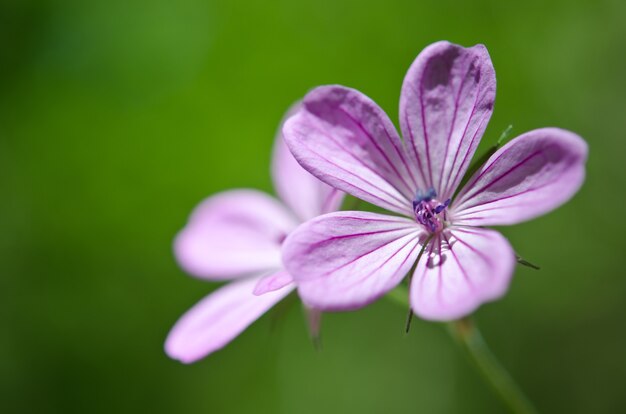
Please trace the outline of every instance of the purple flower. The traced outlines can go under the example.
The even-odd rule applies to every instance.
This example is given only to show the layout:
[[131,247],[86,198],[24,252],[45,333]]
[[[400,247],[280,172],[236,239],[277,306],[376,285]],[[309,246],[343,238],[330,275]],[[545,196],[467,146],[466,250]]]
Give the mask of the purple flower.
[[360,212],[337,212],[318,217],[302,225],[290,235],[283,246],[283,259],[288,271],[297,278],[299,294],[307,304],[325,310],[347,310],[359,308],[375,300],[396,286],[412,267],[424,243],[429,241],[413,275],[410,288],[410,302],[415,313],[425,319],[452,320],[469,314],[481,304],[501,297],[508,288],[516,261],[513,249],[501,234],[481,226],[516,224],[544,214],[566,202],[575,194],[584,180],[587,144],[574,133],[555,128],[537,129],[517,137],[496,152],[455,195],[492,114],[496,86],[495,73],[486,48],[481,45],[465,48],[446,42],[438,42],[426,48],[412,64],[404,80],[400,102],[400,125],[403,141],[383,110],[361,92],[341,86],[322,86],[307,94],[299,111],[286,122],[282,131],[288,146],[301,165],[324,182],[368,202],[406,217]]
[[[186,363],[191,363],[223,347],[274,305],[295,289],[292,276],[283,269],[281,258],[281,245],[288,234],[300,223],[321,214],[337,210],[342,200],[343,194],[321,182],[301,168],[278,135],[275,144],[272,169],[274,185],[283,203],[257,190],[231,190],[209,197],[196,208],[184,229],[178,235],[175,241],[175,254],[181,266],[192,275],[209,280],[233,280],[228,284],[209,294],[179,319],[169,334],[165,344],[165,350],[169,356]],[[319,316],[311,314],[311,320],[315,322]]]

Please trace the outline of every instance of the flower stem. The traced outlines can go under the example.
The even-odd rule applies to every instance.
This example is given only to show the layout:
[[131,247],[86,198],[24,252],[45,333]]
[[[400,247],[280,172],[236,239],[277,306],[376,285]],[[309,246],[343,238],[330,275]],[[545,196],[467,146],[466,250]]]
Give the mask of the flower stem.
[[[475,323],[469,317],[447,324],[449,333],[463,349],[487,381],[513,413],[520,414],[537,414],[536,410],[510,375],[491,352],[481,335]],[[390,292],[386,297],[390,299],[395,303],[404,307],[408,306],[408,293],[406,288],[400,286]]]
[[487,345],[484,340],[474,321],[468,317],[448,324],[449,332],[464,349],[469,357],[484,377],[510,409],[513,413],[522,414],[537,414],[536,410],[510,375],[496,358]]

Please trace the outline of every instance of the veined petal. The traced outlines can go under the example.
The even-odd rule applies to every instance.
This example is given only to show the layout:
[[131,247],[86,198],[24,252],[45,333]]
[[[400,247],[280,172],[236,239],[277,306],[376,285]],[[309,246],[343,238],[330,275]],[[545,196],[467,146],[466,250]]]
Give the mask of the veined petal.
[[402,133],[415,159],[424,184],[423,189],[434,187],[440,199],[444,200],[451,197],[467,169],[491,116],[495,99],[496,84],[495,73],[489,54],[483,45],[466,48],[447,42],[438,42],[429,46],[420,53],[409,69],[403,83],[400,102],[400,124]]
[[272,164],[272,176],[276,190],[280,197],[292,210],[302,222],[322,214],[335,211],[340,207],[344,193],[322,182],[301,167],[295,159],[284,142],[280,131],[275,140]]
[[513,273],[515,262],[514,252],[506,239],[496,231],[478,228],[452,227],[433,238],[417,266],[412,280],[410,293],[411,305],[416,314],[425,319],[442,321],[453,320],[469,315],[482,303],[500,298],[507,290]]
[[176,238],[174,247],[177,260],[186,271],[195,276],[212,279],[225,279],[243,276],[253,272],[281,268],[280,246],[285,237],[298,224],[294,216],[277,200],[261,192],[253,190],[233,190],[218,194],[207,199],[196,208],[190,218],[188,223]]
[[283,260],[287,269],[297,283],[300,296],[307,305],[323,310],[347,310],[359,308],[375,300],[396,286],[410,269],[419,252],[419,243],[422,232],[415,222],[398,217],[364,212],[343,211],[324,215],[305,223],[296,229],[285,241],[283,248]]
[[404,146],[388,116],[369,98],[355,90],[340,86],[324,86],[316,88],[307,94],[299,111],[286,121],[283,131],[284,138],[294,156],[303,167],[321,180],[332,186],[380,207],[404,214],[411,214],[411,203],[418,187],[408,162]]
[[289,273],[283,270],[264,276],[259,280],[253,291],[253,295],[261,295],[278,290],[287,285],[294,282]]
[[515,224],[545,214],[569,200],[577,191],[583,183],[585,175],[585,163],[587,156],[587,145],[582,138],[571,132],[555,128],[545,128],[528,132],[516,138],[496,152],[476,174],[471,178],[453,203],[451,214],[453,223],[477,226]]
[[295,288],[295,284],[289,284],[278,290],[259,296],[253,295],[253,290],[259,281],[261,277],[255,277],[233,282],[208,295],[180,318],[170,332],[166,340],[165,347],[166,353],[172,358],[185,363],[194,362],[223,347],[231,341],[253,322],[288,294]]

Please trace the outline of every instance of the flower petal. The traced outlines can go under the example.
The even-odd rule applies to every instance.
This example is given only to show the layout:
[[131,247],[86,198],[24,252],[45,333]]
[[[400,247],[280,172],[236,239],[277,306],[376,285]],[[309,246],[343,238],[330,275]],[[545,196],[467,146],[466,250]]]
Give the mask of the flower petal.
[[511,141],[493,155],[479,171],[471,178],[453,203],[451,216],[454,223],[479,226],[490,225],[507,225],[521,222],[545,214],[569,200],[577,191],[584,181],[587,152],[587,145],[582,138],[571,132],[555,128],[545,128],[528,132]]
[[335,211],[339,208],[343,199],[343,193],[319,180],[301,167],[295,159],[282,139],[282,134],[278,133],[275,142],[272,165],[272,176],[276,190],[280,197],[292,210],[302,222],[322,214]]
[[385,113],[369,98],[355,90],[340,86],[323,86],[315,89],[307,94],[299,111],[286,121],[283,131],[285,141],[300,164],[315,176],[332,186],[380,207],[404,214],[411,214],[411,202],[418,187],[410,169],[403,143],[399,138],[393,125]]
[[400,124],[402,133],[417,162],[423,182],[423,191],[433,186],[441,200],[450,198],[459,184],[480,141],[492,113],[495,97],[496,84],[494,68],[486,48],[482,45],[466,48],[446,42],[438,42],[429,46],[420,53],[409,69],[403,83],[400,104]]
[[296,220],[284,206],[273,198],[261,192],[253,190],[233,190],[218,194],[207,199],[195,209],[188,223],[176,238],[174,246],[176,257],[183,268],[195,276],[212,279],[239,277],[257,271],[281,268],[280,246],[285,237],[297,224]]
[[410,293],[411,305],[415,313],[424,319],[445,321],[457,319],[470,314],[482,303],[500,298],[507,290],[513,273],[515,262],[514,252],[506,239],[496,231],[478,228],[453,227],[434,237],[417,266],[412,280]]
[[307,305],[323,310],[346,310],[359,308],[375,300],[397,285],[408,272],[419,252],[419,241],[421,230],[414,221],[392,216],[363,212],[344,211],[321,216],[298,227],[285,241],[283,248],[283,260],[287,269],[297,283],[300,296]]
[[256,296],[251,292],[261,277],[255,277],[230,283],[209,294],[181,317],[169,333],[165,343],[165,351],[171,358],[179,360],[184,363],[192,363],[225,346],[256,320],[287,295],[295,288],[295,284],[290,284],[276,291],[260,296]]
[[253,294],[258,296],[271,292],[275,291],[293,282],[293,280],[289,273],[283,270],[268,275],[261,278],[259,280],[253,291]]

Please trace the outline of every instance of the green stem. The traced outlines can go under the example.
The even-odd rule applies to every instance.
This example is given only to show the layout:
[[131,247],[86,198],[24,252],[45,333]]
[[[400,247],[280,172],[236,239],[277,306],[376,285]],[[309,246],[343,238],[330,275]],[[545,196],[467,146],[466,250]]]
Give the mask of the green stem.
[[500,397],[506,403],[513,413],[524,414],[535,414],[537,411],[510,375],[493,354],[485,342],[474,321],[469,318],[465,318],[460,320],[448,323],[450,333],[464,349],[469,357]]
[[[485,379],[497,393],[505,404],[510,408],[511,412],[518,414],[537,414],[536,410],[510,375],[492,353],[483,339],[475,323],[469,318],[448,323],[448,332],[465,351],[467,355],[479,370]],[[395,303],[404,307],[408,307],[408,293],[406,288],[400,286],[389,293],[386,297],[390,299]]]

